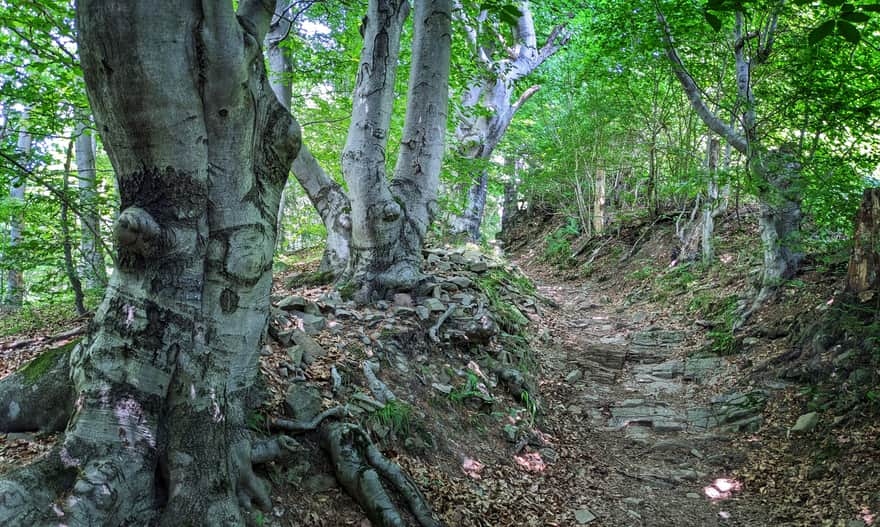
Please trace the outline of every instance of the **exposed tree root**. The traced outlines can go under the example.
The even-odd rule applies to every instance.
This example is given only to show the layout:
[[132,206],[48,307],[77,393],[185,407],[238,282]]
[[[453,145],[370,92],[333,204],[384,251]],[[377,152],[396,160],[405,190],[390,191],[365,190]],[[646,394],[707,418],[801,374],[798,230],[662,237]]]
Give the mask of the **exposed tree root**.
[[346,409],[341,406],[336,406],[325,411],[306,421],[300,421],[277,418],[270,418],[269,423],[270,427],[294,433],[301,433],[316,430],[323,420],[329,417],[337,417],[345,415]]
[[254,464],[263,464],[286,457],[300,448],[299,444],[292,438],[284,435],[280,435],[271,438],[254,442],[251,451],[251,462]]
[[0,432],[52,432],[64,430],[73,409],[73,387],[69,377],[69,354],[73,344],[46,351],[19,370],[0,381]]
[[422,493],[401,468],[383,456],[360,427],[348,423],[330,422],[321,427],[324,446],[329,453],[334,465],[337,478],[350,495],[356,499],[374,525],[382,527],[402,527],[407,525],[382,482],[382,479],[391,484],[408,505],[411,512],[422,527],[440,527],[442,524],[434,518],[431,509]]
[[369,361],[365,361],[362,368],[371,392],[378,401],[383,404],[397,399],[396,395],[380,380],[376,376],[373,367]]
[[35,526],[48,525],[54,521],[57,526],[61,509],[54,502],[63,492],[71,487],[76,477],[76,471],[65,467],[59,455],[60,448],[56,448],[44,457],[26,466],[15,469],[0,476],[0,525],[22,525]]
[[[441,340],[439,335],[439,331],[442,325],[446,320],[455,310],[458,306],[454,304],[450,304],[446,311],[439,317],[435,325],[429,329],[429,335],[432,341],[439,344]],[[482,304],[480,307],[482,308]]]

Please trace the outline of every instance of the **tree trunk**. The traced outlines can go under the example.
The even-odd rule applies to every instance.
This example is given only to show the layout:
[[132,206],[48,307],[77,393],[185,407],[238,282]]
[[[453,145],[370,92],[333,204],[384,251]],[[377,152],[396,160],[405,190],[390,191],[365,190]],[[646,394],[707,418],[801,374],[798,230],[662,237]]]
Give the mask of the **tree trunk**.
[[[21,269],[10,269],[7,274],[6,304],[14,308],[20,307],[23,301],[24,293],[24,277]],[[20,129],[17,142],[17,154],[22,160],[21,165],[30,166],[29,159],[32,147],[32,135],[26,130],[28,117],[28,110],[24,109],[20,118]],[[22,215],[20,211],[15,211],[9,220],[9,248],[14,251],[21,237],[22,221]],[[10,189],[10,200],[19,208],[24,208],[25,190],[24,174],[13,178]]]
[[[318,212],[327,232],[326,244],[320,267],[321,272],[330,272],[335,276],[341,275],[348,263],[351,232],[350,203],[342,187],[331,178],[322,168],[304,144],[292,165],[293,174]],[[286,12],[291,4],[291,0],[277,0],[274,19],[265,40],[265,44],[271,75],[270,81],[275,95],[285,108],[289,109],[292,96],[290,78],[292,71],[292,60],[290,54],[280,46],[290,33],[289,13],[283,17],[279,15]]]
[[76,13],[82,66],[91,105],[118,179],[122,207],[115,229],[119,261],[94,320],[95,332],[71,353],[71,376],[78,399],[59,452],[43,465],[75,479],[50,509],[54,493],[32,489],[33,471],[0,482],[0,517],[29,525],[148,525],[157,519],[160,525],[238,526],[253,505],[270,506],[266,485],[254,476],[251,466],[251,439],[245,421],[258,373],[258,355],[267,320],[277,209],[288,168],[299,146],[298,126],[273,96],[267,80],[260,45],[271,20],[272,8],[257,0],[241,0],[236,14],[230,5],[184,0],[122,3],[80,0]]
[[501,236],[509,234],[510,230],[513,226],[513,222],[519,210],[518,205],[518,195],[519,173],[521,161],[517,159],[508,159],[507,164],[513,168],[513,173],[508,181],[504,184],[504,191],[501,224]]
[[107,284],[106,270],[100,237],[100,223],[97,205],[96,180],[96,147],[95,138],[85,122],[79,122],[77,126],[76,133],[75,152],[82,228],[80,246],[82,257],[80,272],[85,280],[86,289],[94,289],[103,287]]
[[718,139],[710,136],[708,140],[707,151],[707,169],[709,176],[707,187],[707,199],[704,205],[701,236],[702,242],[702,260],[704,264],[710,265],[714,258],[714,229],[715,219],[727,208],[727,195],[729,191],[729,187],[725,185],[724,190],[720,188],[717,174],[720,149],[720,143]]
[[398,0],[370,0],[365,20],[364,39],[354,96],[352,118],[342,158],[343,173],[348,185],[351,204],[352,235],[350,257],[343,281],[357,286],[356,300],[363,301],[384,296],[393,291],[409,289],[423,279],[420,269],[422,244],[428,226],[436,211],[436,195],[443,152],[448,96],[449,57],[451,36],[450,21],[451,6],[448,0],[418,0],[415,4],[413,55],[404,127],[394,181],[390,186],[386,179],[385,156],[402,27],[409,10],[408,3]]
[[475,179],[476,183],[468,187],[464,212],[458,217],[454,219],[453,228],[454,232],[466,234],[469,240],[476,242],[480,240],[480,231],[487,198],[488,182],[488,172],[484,170]]
[[751,169],[758,176],[761,186],[758,194],[760,214],[759,219],[759,228],[763,249],[763,268],[758,292],[751,306],[742,317],[743,321],[765,302],[774,296],[783,283],[794,276],[803,257],[800,235],[801,211],[801,184],[800,166],[790,154],[780,151],[773,151],[761,154],[755,154],[750,162]]
[[594,198],[592,220],[592,225],[594,233],[598,235],[602,234],[605,228],[606,206],[606,177],[605,170],[597,166],[595,176],[593,198]]
[[847,290],[858,296],[862,302],[867,302],[880,292],[880,188],[865,189],[859,211],[856,217],[853,238],[853,248],[849,264],[847,276]]
[[74,301],[76,310],[78,315],[83,315],[87,312],[84,303],[84,296],[81,281],[77,273],[73,259],[72,248],[73,244],[71,239],[68,215],[69,183],[71,163],[75,141],[72,141],[68,147],[64,169],[62,176],[62,192],[63,196],[60,206],[60,224],[65,265],[65,270],[72,289],[74,293]]

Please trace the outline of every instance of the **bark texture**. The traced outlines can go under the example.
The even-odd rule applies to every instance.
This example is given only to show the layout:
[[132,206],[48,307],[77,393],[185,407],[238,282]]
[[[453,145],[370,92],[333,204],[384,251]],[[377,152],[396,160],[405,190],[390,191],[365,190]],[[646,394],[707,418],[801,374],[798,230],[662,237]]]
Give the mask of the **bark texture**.
[[880,294],[880,188],[865,189],[859,211],[856,217],[853,239],[853,249],[849,264],[847,276],[847,290],[858,296],[861,301],[865,302]]
[[355,297],[362,302],[398,290],[410,289],[421,280],[421,248],[427,229],[436,211],[436,198],[440,165],[442,161],[448,101],[448,85],[451,38],[451,6],[449,0],[419,0],[415,2],[414,39],[405,124],[393,182],[389,185],[385,168],[387,139],[392,107],[401,33],[409,8],[408,2],[397,0],[371,0],[365,17],[364,40],[356,83],[352,118],[342,158],[343,171],[349,190],[352,230],[350,259],[343,279],[359,288]]
[[[461,111],[457,114],[458,123],[455,134],[457,154],[465,159],[489,160],[518,110],[541,86],[535,85],[528,88],[517,98],[513,98],[516,84],[530,74],[548,58],[558,51],[568,38],[563,32],[563,26],[556,26],[542,46],[538,47],[534,20],[527,1],[516,3],[522,14],[514,30],[515,45],[506,51],[504,58],[493,57],[492,49],[482,43],[478,36],[480,28],[463,20],[470,46],[476,50],[476,58],[481,70],[478,78],[471,80],[461,98]],[[468,187],[463,214],[452,221],[453,232],[465,233],[473,240],[478,240],[487,196],[487,172],[481,171],[474,174],[474,182]],[[478,24],[484,22],[487,16],[484,11],[477,19]],[[462,11],[461,2],[456,2],[457,10]],[[475,111],[479,108],[489,111]]]
[[[326,173],[304,143],[292,165],[292,172],[318,213],[327,232],[326,244],[319,271],[324,272],[330,271],[335,277],[341,275],[348,263],[351,233],[350,202],[341,186]],[[270,80],[274,93],[283,106],[289,110],[292,96],[290,81],[292,70],[292,59],[288,51],[283,48],[282,43],[288,38],[291,31],[290,11],[295,3],[291,0],[277,0],[274,17],[265,41],[266,52],[271,73]]]
[[77,402],[56,461],[77,475],[54,505],[19,479],[0,480],[4,501],[0,506],[0,517],[42,511],[47,515],[28,523],[76,526],[159,525],[239,526],[252,506],[269,507],[268,486],[253,475],[250,440],[245,420],[258,371],[258,350],[265,331],[278,202],[290,164],[299,147],[298,125],[271,94],[260,45],[269,25],[275,2],[241,0],[237,14],[230,5],[196,1],[109,2],[81,0],[78,5],[79,48],[91,106],[118,179],[122,207],[115,229],[119,263],[95,317],[95,331],[72,354],[70,368]]
[[81,216],[81,235],[80,250],[82,254],[80,273],[85,282],[85,286],[89,289],[104,287],[107,282],[106,270],[100,237],[100,224],[97,203],[96,180],[96,141],[89,122],[79,122],[76,129],[75,152]]

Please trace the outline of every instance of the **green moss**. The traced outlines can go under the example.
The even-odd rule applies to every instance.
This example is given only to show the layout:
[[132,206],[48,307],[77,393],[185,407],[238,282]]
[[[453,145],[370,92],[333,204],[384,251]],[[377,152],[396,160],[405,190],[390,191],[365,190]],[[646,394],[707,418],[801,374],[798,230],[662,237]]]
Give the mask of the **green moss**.
[[294,288],[304,286],[317,286],[326,285],[332,283],[334,279],[334,274],[330,271],[315,271],[313,272],[301,273],[294,276],[288,280],[287,285],[290,288]]
[[35,383],[52,368],[56,365],[59,360],[67,356],[72,349],[80,341],[78,339],[74,341],[59,347],[50,349],[42,353],[23,366],[19,371],[25,384],[31,385]]

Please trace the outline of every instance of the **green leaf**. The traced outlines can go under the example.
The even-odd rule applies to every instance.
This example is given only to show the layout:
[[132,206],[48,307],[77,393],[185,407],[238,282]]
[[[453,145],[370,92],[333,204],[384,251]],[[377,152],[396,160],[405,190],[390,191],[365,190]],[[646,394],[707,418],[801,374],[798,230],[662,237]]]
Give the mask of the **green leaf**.
[[835,27],[835,20],[828,20],[809,32],[808,41],[810,45],[815,45],[832,33]]
[[720,19],[715,15],[705,10],[703,14],[706,21],[716,32],[720,30],[722,25]]
[[844,0],[823,0],[823,3],[827,5],[832,7],[836,7],[842,5],[844,2]]
[[841,6],[841,13],[849,13],[854,11],[854,7],[852,4],[846,3]]
[[859,23],[866,22],[870,20],[869,16],[861,12],[849,12],[847,13],[841,13],[840,18],[847,21]]
[[880,4],[868,4],[866,5],[859,6],[862,11],[875,12],[880,12]]
[[859,31],[855,26],[850,23],[843,20],[839,20],[837,24],[838,35],[839,34],[850,43],[857,44],[861,39],[861,35]]

